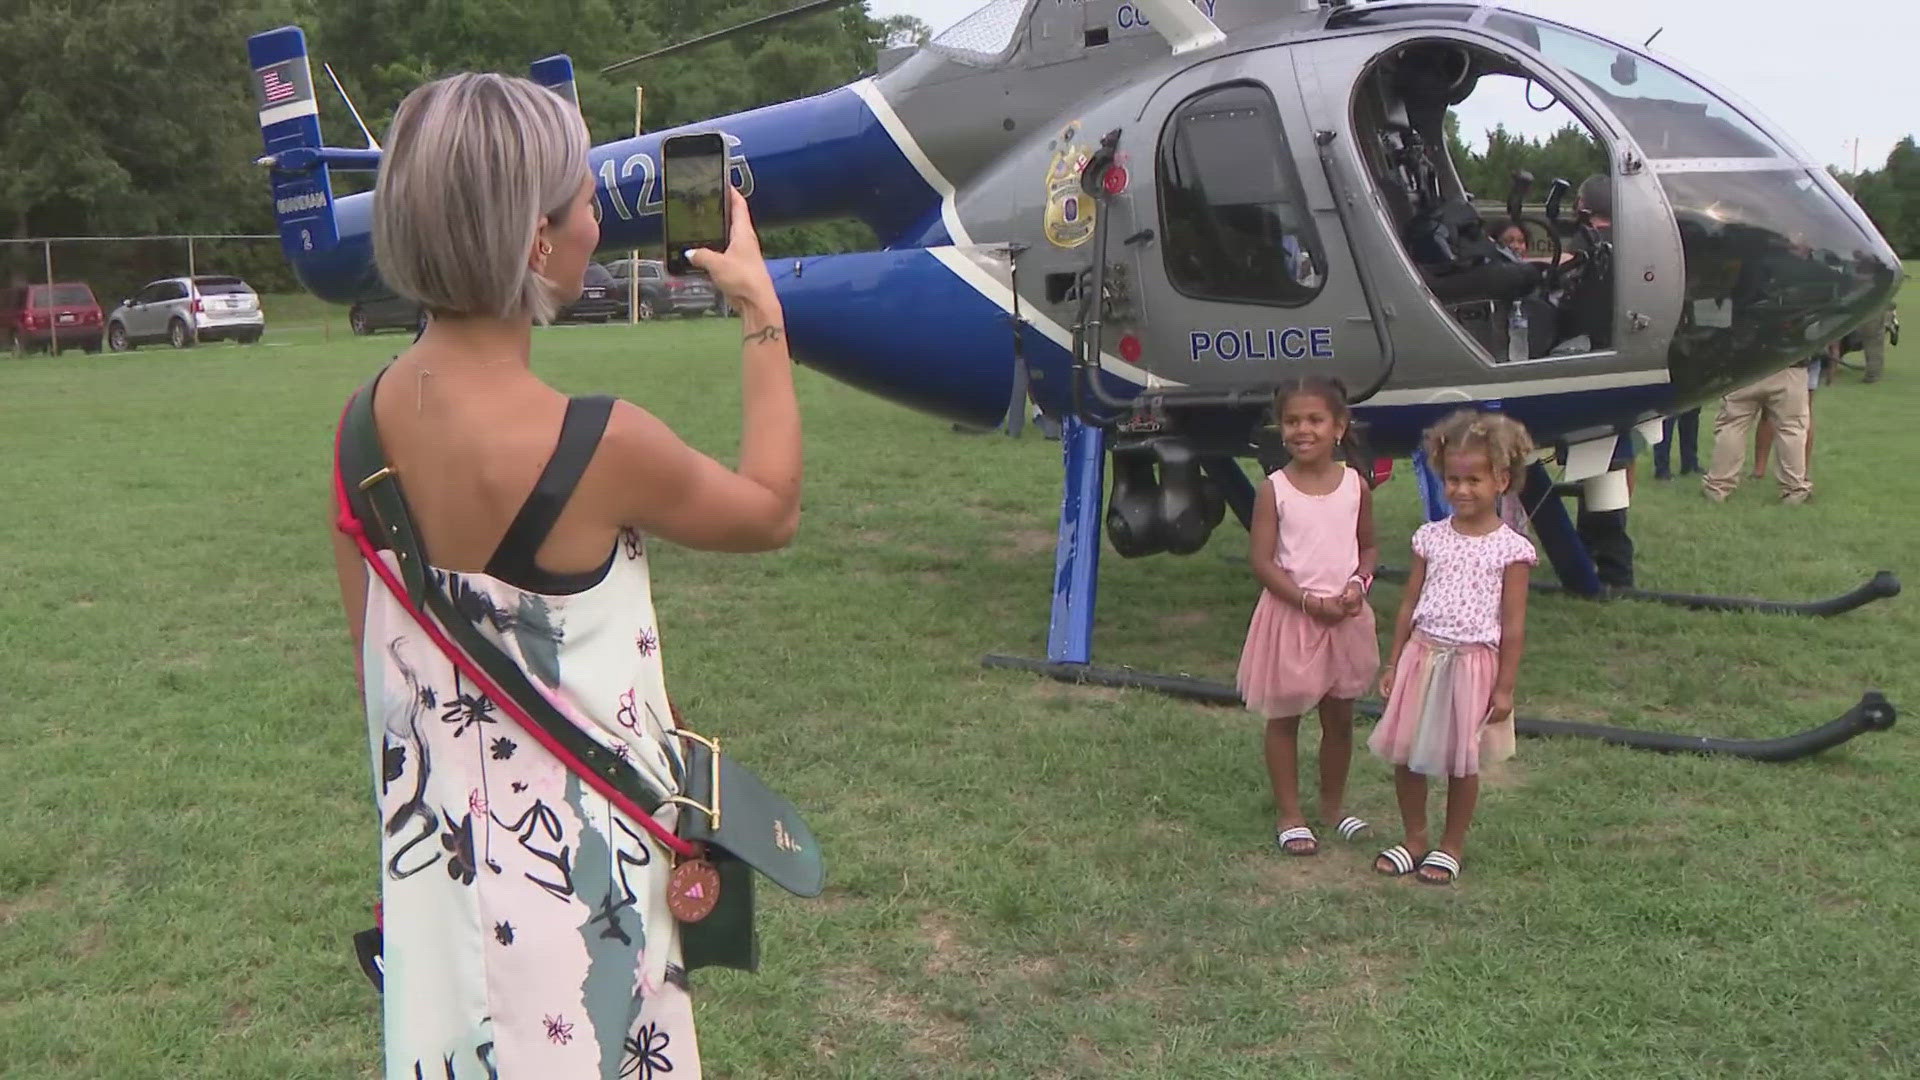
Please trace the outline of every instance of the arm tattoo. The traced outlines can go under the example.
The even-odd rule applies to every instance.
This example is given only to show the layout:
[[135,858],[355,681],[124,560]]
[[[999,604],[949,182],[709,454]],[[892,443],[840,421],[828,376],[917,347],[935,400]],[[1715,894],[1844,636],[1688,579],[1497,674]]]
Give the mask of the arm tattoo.
[[768,326],[748,334],[743,339],[747,344],[766,343],[781,340],[782,332],[777,326]]

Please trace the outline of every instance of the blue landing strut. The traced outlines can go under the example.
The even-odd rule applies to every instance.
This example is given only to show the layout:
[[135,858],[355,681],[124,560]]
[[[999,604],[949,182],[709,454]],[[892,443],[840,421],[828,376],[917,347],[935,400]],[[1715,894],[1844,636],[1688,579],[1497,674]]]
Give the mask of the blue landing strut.
[[[1046,660],[994,655],[983,657],[985,667],[1024,670],[1067,682],[1141,688],[1214,703],[1237,705],[1241,702],[1235,687],[1178,676],[1155,675],[1126,668],[1096,668],[1090,663],[1100,554],[1102,549],[1106,430],[1081,423],[1076,416],[1065,417],[1061,435],[1065,470],[1056,554],[1053,599]],[[1222,464],[1210,461],[1202,465],[1223,486],[1228,503],[1245,524],[1250,519],[1253,485],[1230,458]],[[1239,483],[1225,472],[1238,473]]]
[[1076,417],[1065,418],[1061,439],[1065,464],[1065,481],[1056,546],[1056,562],[1048,644],[1048,662],[1086,665],[1091,661],[1092,635],[1102,538],[1101,532],[1106,448],[1106,430],[1084,424]]

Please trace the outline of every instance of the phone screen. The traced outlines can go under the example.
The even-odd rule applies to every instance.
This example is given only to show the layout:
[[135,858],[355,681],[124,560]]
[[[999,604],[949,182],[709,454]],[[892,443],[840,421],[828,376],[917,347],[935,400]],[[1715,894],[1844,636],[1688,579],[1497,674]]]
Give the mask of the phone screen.
[[727,156],[724,138],[717,133],[674,137],[662,146],[664,190],[663,227],[666,266],[671,274],[698,273],[685,259],[685,250],[697,247],[726,250],[730,220],[726,205]]

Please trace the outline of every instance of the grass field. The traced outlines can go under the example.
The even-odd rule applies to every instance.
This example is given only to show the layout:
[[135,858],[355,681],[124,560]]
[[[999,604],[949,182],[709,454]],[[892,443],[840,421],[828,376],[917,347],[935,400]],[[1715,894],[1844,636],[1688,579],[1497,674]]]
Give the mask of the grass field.
[[[764,890],[765,970],[697,979],[706,1069],[715,1077],[1912,1076],[1920,1056],[1920,907],[1913,903],[1920,754],[1911,719],[1813,759],[1773,766],[1533,739],[1488,785],[1459,886],[1447,891],[1371,876],[1369,854],[1396,836],[1387,771],[1363,752],[1354,763],[1351,801],[1381,835],[1304,860],[1277,856],[1256,721],[1242,713],[983,670],[981,654],[1043,652],[1059,480],[1058,443],[968,435],[803,371],[809,473],[802,533],[790,550],[755,558],[654,548],[670,685],[692,717],[804,806],[828,848],[830,891],[814,902]],[[378,1002],[350,954],[377,892],[369,766],[325,534],[331,428],[345,394],[407,341],[357,338],[279,331],[264,346],[0,360],[0,446],[9,478],[0,535],[0,1075],[7,1077],[373,1077],[379,1058]],[[1715,508],[1690,479],[1656,484],[1644,460],[1633,522],[1643,586],[1803,599],[1841,593],[1883,567],[1904,574],[1910,593],[1833,620],[1694,614],[1650,605],[1535,598],[1521,684],[1522,712],[1687,732],[1771,737],[1827,721],[1872,687],[1920,708],[1915,669],[1920,348],[1910,340],[1875,387],[1848,373],[1818,397],[1814,503],[1785,509],[1758,483]],[[1230,679],[1256,588],[1232,523],[1197,557],[1105,561],[1095,658]],[[738,426],[736,323],[542,330],[535,364],[565,390],[616,392],[650,406],[698,446],[731,461]],[[1403,565],[1417,507],[1404,466],[1380,496],[1385,558]],[[1399,594],[1384,582],[1374,601],[1386,629]]]

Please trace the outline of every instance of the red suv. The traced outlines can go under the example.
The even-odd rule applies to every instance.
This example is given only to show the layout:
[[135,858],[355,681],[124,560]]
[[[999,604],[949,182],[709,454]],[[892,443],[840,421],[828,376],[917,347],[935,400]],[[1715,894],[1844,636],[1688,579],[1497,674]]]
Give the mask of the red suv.
[[60,351],[77,345],[92,354],[101,351],[104,329],[102,312],[89,285],[78,282],[20,285],[0,288],[0,337],[14,354],[52,348],[56,342]]

